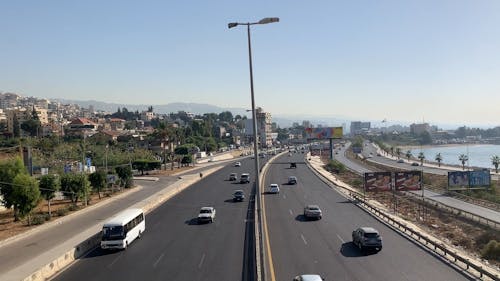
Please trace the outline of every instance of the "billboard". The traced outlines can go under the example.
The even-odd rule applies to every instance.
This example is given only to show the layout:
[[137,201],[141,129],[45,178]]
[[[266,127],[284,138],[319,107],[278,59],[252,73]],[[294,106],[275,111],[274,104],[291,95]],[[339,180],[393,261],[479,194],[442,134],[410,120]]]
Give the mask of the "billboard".
[[307,139],[341,139],[343,136],[343,128],[341,127],[324,127],[320,128],[305,128],[306,136]]
[[471,188],[484,187],[490,187],[491,183],[491,176],[489,171],[487,170],[475,170],[469,172],[469,184]]
[[392,176],[391,172],[373,172],[369,173],[365,173],[364,175],[365,187],[365,191],[390,191],[391,189],[392,180]]
[[421,190],[422,184],[422,172],[420,171],[401,171],[399,172],[395,172],[395,187],[396,191],[419,190]]
[[468,171],[455,171],[451,172],[448,172],[448,189],[451,190],[455,189],[456,190],[463,189],[469,187],[469,175]]

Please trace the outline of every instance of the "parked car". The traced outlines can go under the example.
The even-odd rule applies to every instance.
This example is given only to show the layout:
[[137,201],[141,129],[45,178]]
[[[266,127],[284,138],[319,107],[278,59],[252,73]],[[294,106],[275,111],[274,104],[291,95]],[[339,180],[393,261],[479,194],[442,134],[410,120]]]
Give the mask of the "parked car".
[[198,215],[198,222],[202,223],[204,222],[208,222],[212,223],[215,219],[216,211],[214,207],[202,207]]
[[320,276],[321,275],[311,274],[304,274],[306,275],[301,275],[297,276],[292,280],[294,281],[322,281],[325,279]]
[[353,244],[357,246],[361,251],[369,249],[373,249],[379,252],[382,248],[382,238],[377,230],[371,227],[360,227],[352,232],[352,240]]
[[312,218],[317,219],[321,219],[322,217],[322,212],[318,205],[308,205],[304,208],[304,212],[303,214],[306,219]]
[[243,190],[236,190],[233,194],[233,201],[244,201],[245,195]]
[[237,174],[235,173],[231,173],[229,176],[229,181],[236,181],[237,179]]
[[291,185],[297,184],[297,178],[294,176],[289,176],[288,180],[288,184]]
[[250,175],[247,173],[242,173],[240,177],[240,183],[249,183],[250,181]]
[[269,189],[269,193],[278,194],[280,191],[279,185],[277,184],[270,184]]

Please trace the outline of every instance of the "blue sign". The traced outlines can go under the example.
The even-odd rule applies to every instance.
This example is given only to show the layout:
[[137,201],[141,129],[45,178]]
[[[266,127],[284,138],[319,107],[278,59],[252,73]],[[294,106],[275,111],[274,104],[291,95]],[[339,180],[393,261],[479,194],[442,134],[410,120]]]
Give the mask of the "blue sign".
[[87,167],[89,167],[90,169],[91,163],[91,158],[89,157],[86,158],[86,163]]
[[469,176],[469,180],[471,188],[472,187],[487,186],[489,187],[491,183],[491,176],[489,171],[487,170],[477,170],[473,171],[470,171]]

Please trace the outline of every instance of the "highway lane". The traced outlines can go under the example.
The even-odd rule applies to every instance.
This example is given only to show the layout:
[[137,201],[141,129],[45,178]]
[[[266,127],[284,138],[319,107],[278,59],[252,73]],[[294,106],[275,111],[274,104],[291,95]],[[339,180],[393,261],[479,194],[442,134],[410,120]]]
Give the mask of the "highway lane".
[[[298,164],[296,169],[290,169],[286,162],[302,160],[303,154],[295,154],[291,157],[284,156],[277,160],[277,164],[271,164],[265,180],[266,186],[272,183],[280,183],[282,188],[279,195],[269,194],[263,195],[272,257],[277,280],[291,280],[296,274],[313,273],[321,274],[327,280],[469,280],[449,266],[387,227],[348,201],[321,181],[303,164]],[[371,255],[362,255],[351,243],[351,231],[359,226],[373,226],[379,230],[384,240],[384,248],[381,252]],[[323,212],[323,219],[318,221],[304,221],[302,215],[305,204],[319,204]],[[289,175],[297,175],[298,185],[283,185]]]
[[[244,172],[250,172],[253,180],[253,160],[247,159],[242,161],[242,167],[233,167],[234,162],[183,191],[163,204],[146,216],[146,230],[141,239],[133,242],[127,251],[108,252],[97,249],[57,276],[54,280],[192,280],[244,280],[243,276],[245,249],[245,232],[247,211],[249,204],[248,197],[252,188],[253,184],[238,184],[226,180],[230,173],[235,171],[239,175]],[[201,206],[214,206],[217,213],[215,223],[199,225],[195,221]],[[248,199],[243,202],[235,203],[232,200],[232,192],[237,189],[243,189]]]

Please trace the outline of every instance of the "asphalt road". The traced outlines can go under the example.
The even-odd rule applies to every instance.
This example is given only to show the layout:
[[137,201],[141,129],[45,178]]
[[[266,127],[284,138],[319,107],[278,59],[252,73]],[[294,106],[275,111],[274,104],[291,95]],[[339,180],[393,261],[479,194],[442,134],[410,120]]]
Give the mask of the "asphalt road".
[[[270,166],[265,182],[267,187],[270,183],[278,183],[281,187],[281,194],[267,194],[263,195],[267,220],[267,225],[276,280],[291,280],[295,275],[309,273],[321,274],[327,280],[466,280],[469,280],[449,265],[417,246],[375,219],[334,191],[320,180],[303,164],[298,164],[296,169],[290,169],[287,162],[292,161],[303,162],[303,154],[295,154],[291,156],[283,156]],[[360,226],[372,226],[379,230],[383,238],[383,250],[377,254],[363,255],[351,242],[351,231]],[[304,206],[308,204],[318,204],[323,212],[323,219],[316,221],[305,221],[302,215]],[[298,185],[284,185],[289,175],[295,175],[298,179]]]
[[[425,197],[441,203],[451,207],[471,213],[491,220],[500,223],[500,212],[487,208],[473,204],[451,197],[425,189],[424,194]],[[414,169],[422,170],[426,173],[429,173],[441,175],[447,175],[448,170],[423,166],[414,167],[407,163],[398,163],[394,160],[381,156],[377,156],[377,150],[370,144],[366,142],[363,148],[363,156],[373,156],[368,161],[387,166],[404,170],[416,170]],[[334,157],[339,161],[351,169],[361,174],[373,171],[357,163],[345,157],[345,152],[347,145],[345,146]],[[421,191],[415,191],[414,193],[421,195]]]
[[[241,160],[242,167],[234,167],[232,163],[188,188],[163,204],[146,216],[146,230],[141,239],[134,241],[126,251],[105,251],[97,249],[54,278],[53,280],[191,280],[212,280],[223,281],[245,280],[253,274],[256,268],[246,266],[253,260],[245,258],[252,255],[253,229],[249,229],[252,237],[245,235],[247,226],[253,225],[253,221],[246,221],[249,202],[248,198],[253,187],[253,183],[243,184],[227,181],[229,174],[235,172],[239,174],[250,171],[253,182],[253,160]],[[216,222],[200,225],[195,221],[201,206],[213,206],[216,210]],[[231,194],[237,189],[243,189],[247,197],[244,202],[233,203]]]

